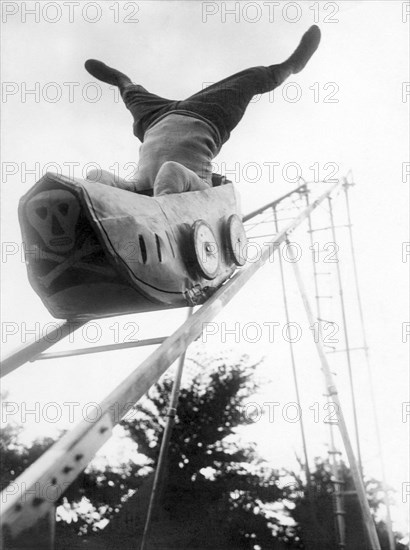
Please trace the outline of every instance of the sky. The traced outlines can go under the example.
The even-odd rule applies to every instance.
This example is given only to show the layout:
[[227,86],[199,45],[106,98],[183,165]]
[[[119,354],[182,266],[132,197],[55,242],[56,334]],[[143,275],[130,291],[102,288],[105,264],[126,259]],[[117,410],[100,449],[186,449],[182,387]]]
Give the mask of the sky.
[[[17,217],[18,199],[49,169],[81,178],[93,164],[129,176],[138,161],[138,141],[132,134],[132,119],[113,89],[92,79],[82,66],[87,58],[98,58],[126,73],[154,93],[179,100],[211,83],[250,66],[279,63],[293,51],[304,31],[315,22],[322,29],[322,43],[305,70],[273,93],[255,99],[215,162],[215,169],[233,179],[241,196],[244,214],[296,187],[295,173],[307,180],[344,177],[351,169],[355,185],[350,192],[355,244],[388,483],[395,489],[395,524],[402,527],[408,482],[408,417],[404,415],[408,401],[407,346],[402,334],[409,320],[407,286],[409,260],[402,252],[408,241],[408,81],[408,2],[385,1],[297,2],[106,2],[102,3],[2,2],[2,271],[2,341],[4,352],[12,351],[32,333],[41,333],[53,320],[29,285],[21,252],[21,238]],[[252,400],[267,412],[268,403],[279,403],[274,420],[267,414],[247,429],[246,436],[256,441],[261,454],[276,466],[295,467],[295,454],[301,455],[299,423],[289,421],[287,404],[295,401],[287,343],[280,332],[285,322],[277,261],[262,269],[215,320],[217,331],[193,345],[190,353],[226,354],[232,359],[246,352],[258,365],[258,376],[264,381],[263,391]],[[13,421],[23,422],[32,437],[71,426],[64,402],[98,402],[148,355],[149,349],[115,352],[25,365],[2,381],[2,389],[16,406]],[[327,427],[323,422],[324,408],[323,383],[289,262],[284,264],[292,320],[300,325],[303,338],[295,345],[310,457],[326,454]],[[168,334],[185,319],[185,311],[177,310],[103,320],[56,350],[119,341],[133,334],[143,338]],[[363,354],[355,354],[354,364],[364,467],[367,474],[380,476]],[[343,271],[353,344],[360,341],[353,291],[352,267],[347,261]],[[312,287],[306,227],[298,233],[308,288]],[[351,413],[345,364],[336,367],[350,425]],[[44,418],[44,407],[51,402],[59,404],[64,413],[58,423]],[[261,337],[252,343],[243,330],[249,322],[261,327]],[[279,334],[273,343],[263,322],[279,322]],[[343,195],[335,201],[336,214],[343,220]],[[24,418],[24,407],[33,409],[38,401],[41,412]],[[240,337],[222,336],[239,322]],[[340,230],[342,252],[347,253],[346,235]],[[318,213],[318,226],[324,219],[324,211]],[[277,162],[273,175],[268,169]]]

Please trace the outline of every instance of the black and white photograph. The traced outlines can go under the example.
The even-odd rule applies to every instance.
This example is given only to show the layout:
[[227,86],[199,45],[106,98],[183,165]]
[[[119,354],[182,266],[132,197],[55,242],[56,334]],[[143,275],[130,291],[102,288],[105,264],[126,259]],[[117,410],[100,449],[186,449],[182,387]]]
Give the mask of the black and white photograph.
[[409,221],[410,2],[406,0],[217,0],[5,0],[1,1],[1,302],[0,549],[16,550],[410,550]]

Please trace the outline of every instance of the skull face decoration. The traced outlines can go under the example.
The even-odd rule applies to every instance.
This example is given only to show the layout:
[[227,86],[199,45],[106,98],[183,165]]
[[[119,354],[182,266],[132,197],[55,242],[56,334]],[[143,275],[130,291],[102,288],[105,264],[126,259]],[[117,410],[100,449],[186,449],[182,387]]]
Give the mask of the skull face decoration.
[[71,192],[63,190],[53,190],[42,192],[33,197],[26,205],[26,212],[28,220],[34,229],[38,232],[46,246],[51,250],[58,253],[65,253],[69,251],[74,247],[75,241],[75,228],[80,212],[80,206],[76,198]]

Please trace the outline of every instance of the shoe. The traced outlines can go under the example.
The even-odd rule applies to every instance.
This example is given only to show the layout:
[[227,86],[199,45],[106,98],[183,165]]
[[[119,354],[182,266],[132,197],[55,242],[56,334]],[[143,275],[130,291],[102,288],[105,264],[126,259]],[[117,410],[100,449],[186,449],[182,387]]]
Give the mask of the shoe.
[[311,57],[318,47],[321,39],[321,32],[318,26],[314,25],[313,24],[303,36],[298,46],[294,52],[285,63],[291,67],[293,73],[298,73],[304,68]]
[[94,59],[90,59],[85,62],[85,69],[93,76],[99,80],[118,87],[122,88],[128,85],[133,83],[128,76],[115,69],[108,66],[102,62]]

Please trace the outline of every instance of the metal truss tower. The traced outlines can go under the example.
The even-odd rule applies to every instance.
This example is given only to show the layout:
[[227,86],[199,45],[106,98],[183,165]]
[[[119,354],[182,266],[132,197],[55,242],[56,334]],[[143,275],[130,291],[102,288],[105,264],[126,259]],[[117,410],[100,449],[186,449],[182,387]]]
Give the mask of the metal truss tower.
[[[290,234],[304,222],[308,221],[310,237],[313,231],[311,218],[315,210],[332,201],[346,185],[346,180],[340,180],[310,201],[313,193],[306,182],[278,199],[243,217],[248,226],[257,226],[261,216],[274,215],[275,232],[269,242],[264,244],[259,259],[238,270],[201,306],[197,308],[173,334],[146,340],[58,352],[45,352],[55,343],[81,327],[84,323],[64,322],[56,329],[54,335],[40,338],[22,347],[4,359],[1,369],[1,376],[5,376],[28,361],[42,360],[151,345],[160,345],[116,387],[99,404],[102,415],[94,422],[82,421],[66,434],[47,451],[16,480],[20,487],[24,487],[24,498],[19,494],[12,495],[4,490],[1,516],[3,549],[7,550],[7,541],[38,525],[43,529],[48,548],[54,548],[55,505],[62,492],[56,491],[56,499],[39,497],[35,488],[54,487],[66,487],[74,481],[92,459],[99,448],[110,438],[113,428],[121,419],[175,361],[181,357],[169,415],[172,417],[162,453],[165,454],[176,406],[184,356],[188,346],[201,335],[205,325],[215,318],[252,277],[272,256],[282,243],[288,243]],[[325,351],[322,333],[315,345],[324,376],[328,400],[336,404],[338,412],[338,425],[354,479],[355,487],[360,505],[369,550],[381,550],[363,483],[357,423],[355,416],[355,435],[357,457],[353,448],[338,393]],[[331,451],[334,457],[335,508],[339,537],[339,548],[344,548],[344,528],[340,481],[337,470],[337,452],[332,442]],[[295,276],[309,322],[313,325],[315,318],[297,261],[292,262]],[[304,198],[306,202],[298,207],[292,216],[279,220],[278,213],[286,202],[295,203],[295,198],[299,201]],[[301,434],[305,463],[306,482],[309,489],[311,480],[305,430],[301,422]],[[314,272],[317,312],[317,319],[321,319],[318,273]],[[292,369],[297,400],[300,400],[295,358],[291,348]],[[280,264],[286,317],[290,318],[282,264]],[[347,319],[344,332],[347,339]],[[121,417],[115,413],[118,409],[122,412]],[[334,224],[332,219],[331,227],[334,233]],[[340,297],[343,308],[343,292]],[[145,527],[148,533],[149,519]],[[346,350],[350,344],[346,339]]]

